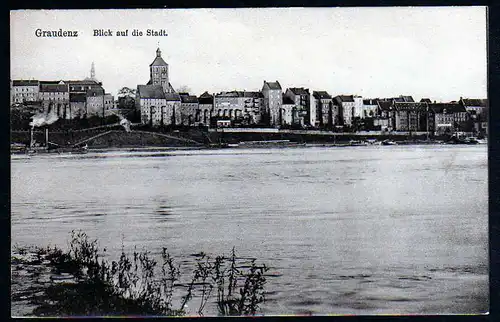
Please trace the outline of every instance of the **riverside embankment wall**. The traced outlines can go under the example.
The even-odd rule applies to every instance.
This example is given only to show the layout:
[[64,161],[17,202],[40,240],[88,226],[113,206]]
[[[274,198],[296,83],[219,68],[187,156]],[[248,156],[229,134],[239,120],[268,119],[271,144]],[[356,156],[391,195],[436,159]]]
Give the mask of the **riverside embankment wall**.
[[[149,130],[126,132],[119,129],[107,129],[84,131],[49,131],[49,142],[64,146],[72,145],[84,141],[90,147],[117,147],[150,146],[188,146],[200,144],[235,143],[250,141],[287,140],[302,143],[345,142],[352,140],[361,140],[372,139],[383,140],[388,139],[397,141],[412,140],[423,140],[427,138],[427,132],[394,132],[390,133],[382,132],[337,133],[328,131],[302,130],[285,130],[262,128],[264,129],[203,129],[194,128],[183,131],[160,132]],[[11,131],[11,142],[29,144],[30,136],[30,131]],[[34,140],[45,145],[45,136],[42,130],[34,132]],[[177,136],[181,140],[175,139]]]

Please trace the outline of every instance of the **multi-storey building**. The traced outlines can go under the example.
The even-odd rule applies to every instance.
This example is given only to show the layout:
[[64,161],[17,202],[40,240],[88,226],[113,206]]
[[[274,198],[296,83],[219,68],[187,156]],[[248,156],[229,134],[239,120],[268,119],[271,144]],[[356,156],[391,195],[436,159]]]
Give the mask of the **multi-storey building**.
[[137,95],[138,99],[137,103],[140,107],[141,115],[141,123],[156,126],[164,125],[168,122],[170,124],[172,120],[168,121],[170,115],[167,114],[166,108],[167,102],[166,104],[165,94],[161,85],[137,85]]
[[[258,91],[243,91],[244,103],[244,111],[243,118],[240,120],[247,124],[258,124],[262,123],[262,112],[264,104],[264,97],[262,92]],[[237,117],[240,118],[240,116]]]
[[363,99],[362,97],[358,95],[354,95],[353,97],[354,103],[353,114],[353,118],[363,118]]
[[488,100],[486,99],[476,99],[464,98],[460,97],[460,99],[458,103],[462,105],[471,115],[479,115],[483,112],[484,112],[486,108],[488,105]]
[[288,88],[284,95],[290,98],[294,103],[292,114],[292,124],[296,125],[305,126],[310,126],[315,124],[315,111],[311,111],[310,94],[309,89],[303,88]]
[[249,124],[258,124],[261,120],[261,112],[263,109],[264,98],[261,92],[239,91],[233,91],[229,92],[222,92],[214,96],[214,105],[213,116],[214,116],[220,119],[224,119]]
[[351,126],[354,115],[355,101],[353,95],[339,95],[333,98],[339,108],[338,119],[335,124]]
[[106,111],[113,110],[115,107],[114,96],[109,93],[105,93],[104,96],[104,108]]
[[282,87],[278,81],[272,82],[268,82],[264,81],[262,90],[263,100],[263,105],[262,116],[265,121],[266,125],[277,126],[282,125],[280,122],[280,116],[282,105],[283,98]]
[[434,117],[434,132],[439,135],[440,134],[452,134],[454,131],[454,104],[444,103],[430,103],[429,106],[429,110],[432,110]]
[[392,131],[395,126],[394,111],[393,104],[392,100],[383,99],[381,100],[377,100],[378,108],[377,112],[377,116],[374,120],[374,126],[380,126],[381,130],[386,131]]
[[87,114],[86,108],[87,98],[87,94],[85,93],[71,93],[70,91],[69,98],[69,102],[70,106],[69,113],[69,119],[80,118]]
[[[214,106],[213,115],[219,119],[225,119],[234,120],[237,118],[242,117],[246,107],[245,102],[244,92],[240,91],[231,91],[229,92],[223,92],[219,93],[214,96]],[[250,106],[251,99],[247,99],[249,106]]]
[[181,101],[181,117],[180,124],[190,126],[194,125],[199,118],[199,103],[198,98],[194,95],[189,95],[189,93],[179,93]]
[[199,104],[199,117],[196,121],[206,126],[209,126],[212,116],[212,114],[214,106],[214,96],[208,93],[209,92],[204,92],[203,94],[199,96],[198,100]]
[[363,99],[363,106],[361,116],[361,118],[372,118],[378,116],[378,99]]
[[457,130],[461,125],[469,120],[469,114],[466,109],[463,105],[458,103],[454,103],[453,106],[454,118],[454,122],[456,126]]
[[394,109],[395,125],[394,130],[399,131],[427,131],[428,122],[427,111],[428,107],[427,103],[403,102],[394,102]]
[[176,93],[165,93],[166,106],[164,118],[164,125],[182,125],[182,119],[181,100],[180,95]]
[[105,93],[104,88],[100,87],[98,88],[94,88],[87,90],[86,97],[87,97],[86,106],[86,110],[87,116],[94,116],[105,117]]
[[460,97],[459,103],[465,108],[469,115],[470,119],[473,123],[474,129],[476,132],[485,133],[487,134],[488,130],[488,99],[474,99],[464,98]]
[[66,118],[69,113],[69,91],[68,84],[62,81],[40,81],[39,98],[41,102],[43,110],[47,113],[53,113],[60,117]]
[[30,102],[34,102],[39,101],[39,92],[40,82],[37,80],[11,80],[11,104],[18,103],[18,104]]
[[293,113],[297,113],[295,111],[295,104],[293,100],[289,97],[284,95],[282,97],[282,106],[280,110],[278,123],[282,126],[289,126],[293,124]]
[[335,123],[334,121],[337,119],[336,110],[331,97],[326,91],[313,91],[313,99],[311,103],[316,109],[316,122],[315,126],[322,128],[332,128]]

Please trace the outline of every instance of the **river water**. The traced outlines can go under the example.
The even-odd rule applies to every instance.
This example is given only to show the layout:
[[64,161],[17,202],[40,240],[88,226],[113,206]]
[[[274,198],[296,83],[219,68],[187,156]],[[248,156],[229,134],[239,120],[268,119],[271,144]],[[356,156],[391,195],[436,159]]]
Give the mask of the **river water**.
[[11,163],[11,244],[66,246],[72,229],[82,229],[114,255],[121,249],[143,248],[158,254],[165,245],[177,259],[202,251],[211,255],[228,254],[234,246],[240,256],[254,257],[270,266],[272,273],[267,282],[267,300],[262,306],[262,314],[398,314],[483,313],[488,311],[488,228],[487,145],[467,146],[426,145],[416,146],[316,147],[262,149],[189,150],[146,152],[111,151],[76,155],[38,155],[28,159],[13,156]]

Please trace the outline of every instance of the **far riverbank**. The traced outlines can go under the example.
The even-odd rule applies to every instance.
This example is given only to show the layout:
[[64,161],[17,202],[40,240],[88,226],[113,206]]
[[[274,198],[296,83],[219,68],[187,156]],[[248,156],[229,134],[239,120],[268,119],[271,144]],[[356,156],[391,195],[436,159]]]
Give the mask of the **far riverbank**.
[[[141,128],[127,132],[120,128],[113,129],[81,131],[77,132],[52,130],[49,127],[48,132],[35,130],[32,137],[38,146],[49,146],[53,148],[65,148],[85,146],[90,149],[107,149],[111,148],[136,149],[170,148],[175,149],[195,148],[193,149],[208,148],[274,146],[287,147],[311,145],[337,146],[367,145],[388,143],[392,144],[441,144],[449,141],[451,136],[431,136],[424,132],[405,133],[401,132],[374,132],[340,133],[328,131],[282,130],[274,129],[211,129],[193,128],[182,130],[164,131],[157,129]],[[11,143],[21,146],[29,146],[30,140],[30,131],[11,131]]]

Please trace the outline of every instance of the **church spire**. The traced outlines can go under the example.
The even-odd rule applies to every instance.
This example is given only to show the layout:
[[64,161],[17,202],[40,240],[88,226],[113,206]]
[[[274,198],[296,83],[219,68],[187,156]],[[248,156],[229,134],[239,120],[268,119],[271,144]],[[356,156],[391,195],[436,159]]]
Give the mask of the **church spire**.
[[95,67],[94,62],[92,62],[91,67],[90,78],[93,80],[95,80]]
[[161,57],[161,51],[159,47],[158,47],[156,51],[156,53],[157,57]]

